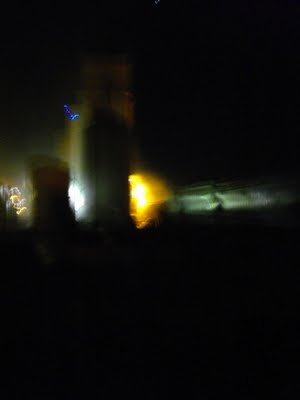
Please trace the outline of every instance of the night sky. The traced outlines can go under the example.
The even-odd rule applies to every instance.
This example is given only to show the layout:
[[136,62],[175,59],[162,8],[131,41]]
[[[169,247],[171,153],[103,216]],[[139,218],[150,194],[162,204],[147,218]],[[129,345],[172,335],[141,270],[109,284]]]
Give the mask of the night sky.
[[1,29],[0,83],[2,95],[1,117],[0,176],[6,177],[17,173],[30,153],[54,151],[56,135],[64,128],[63,104],[73,101],[78,78],[80,53],[128,52],[134,61],[136,108],[136,131],[143,161],[146,167],[160,173],[175,183],[188,183],[208,179],[228,179],[299,173],[297,140],[300,130],[300,77],[299,73],[300,49],[300,5],[298,1],[265,2],[261,1],[172,1],[162,0],[156,5],[154,0],[135,1],[84,2],[80,8],[74,4],[26,6],[7,11]]

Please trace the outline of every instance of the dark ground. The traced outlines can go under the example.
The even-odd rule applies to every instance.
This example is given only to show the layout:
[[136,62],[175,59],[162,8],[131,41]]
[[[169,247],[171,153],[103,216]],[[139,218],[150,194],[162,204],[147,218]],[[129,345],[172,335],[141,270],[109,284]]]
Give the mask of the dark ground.
[[[255,226],[223,227],[213,225],[195,227],[177,224],[163,226],[155,231],[120,234],[109,239],[86,233],[74,238],[59,237],[42,239],[34,234],[20,233],[2,235],[1,250],[10,260],[2,270],[5,292],[16,343],[16,372],[12,377],[17,399],[164,399],[183,398],[212,399],[231,398],[248,399],[267,398],[298,399],[300,393],[299,368],[299,331],[300,279],[298,237],[299,229]],[[41,242],[49,250],[49,242],[54,250],[60,246],[66,251],[65,256],[52,259],[43,255]]]

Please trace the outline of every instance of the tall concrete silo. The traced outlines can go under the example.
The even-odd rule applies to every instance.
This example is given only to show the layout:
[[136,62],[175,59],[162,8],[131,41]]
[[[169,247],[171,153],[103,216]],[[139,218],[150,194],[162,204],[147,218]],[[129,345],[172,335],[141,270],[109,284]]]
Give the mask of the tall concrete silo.
[[68,154],[68,162],[70,166],[71,177],[82,192],[84,197],[84,204],[82,208],[82,218],[89,222],[98,222],[104,226],[126,224],[130,221],[129,216],[129,194],[128,177],[130,173],[130,167],[132,147],[132,131],[134,123],[134,104],[132,90],[132,66],[127,56],[123,55],[107,55],[103,56],[87,56],[83,58],[81,73],[82,78],[77,93],[77,104],[73,105],[74,112],[78,112],[81,116],[73,121],[67,121],[69,142],[67,142]]

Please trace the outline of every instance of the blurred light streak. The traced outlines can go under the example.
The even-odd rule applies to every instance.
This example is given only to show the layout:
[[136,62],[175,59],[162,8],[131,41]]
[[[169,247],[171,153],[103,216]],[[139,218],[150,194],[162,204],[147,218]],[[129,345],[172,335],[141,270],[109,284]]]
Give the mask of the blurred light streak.
[[74,120],[80,116],[79,114],[73,114],[70,110],[69,106],[68,105],[64,105],[65,113],[68,118],[73,121]]
[[181,213],[192,214],[211,212],[215,210],[256,210],[269,209],[288,205],[297,202],[297,196],[293,192],[292,188],[285,188],[280,185],[263,184],[259,185],[236,182],[227,182],[220,184],[216,183],[191,185],[187,187],[177,189],[174,195],[167,201],[167,208],[171,214]]
[[28,209],[27,208],[27,207],[24,206],[22,207],[18,210],[15,212],[19,215]]

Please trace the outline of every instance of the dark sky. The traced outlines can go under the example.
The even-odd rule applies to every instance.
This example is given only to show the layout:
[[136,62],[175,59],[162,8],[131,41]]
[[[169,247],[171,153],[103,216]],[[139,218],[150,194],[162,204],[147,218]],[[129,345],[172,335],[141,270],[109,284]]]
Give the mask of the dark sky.
[[0,86],[2,91],[0,165],[4,176],[19,168],[17,160],[23,161],[29,153],[54,151],[55,133],[64,127],[63,104],[73,100],[73,90],[76,86],[79,55],[83,52],[128,51],[135,61],[136,126],[143,160],[147,166],[179,183],[186,183],[209,178],[243,177],[270,174],[299,172],[297,139],[299,132],[300,80],[299,76],[300,6],[298,1],[267,2],[261,1],[174,1],[160,0],[158,6],[151,0],[129,1],[112,1],[106,2],[85,2],[79,7],[74,4],[41,3],[37,6],[23,6],[3,13],[5,22],[1,28]]

